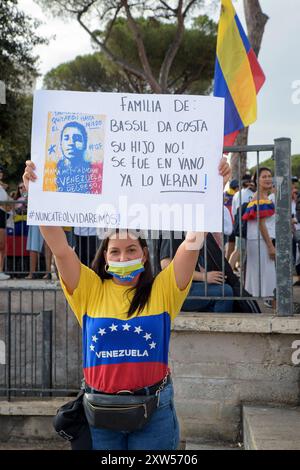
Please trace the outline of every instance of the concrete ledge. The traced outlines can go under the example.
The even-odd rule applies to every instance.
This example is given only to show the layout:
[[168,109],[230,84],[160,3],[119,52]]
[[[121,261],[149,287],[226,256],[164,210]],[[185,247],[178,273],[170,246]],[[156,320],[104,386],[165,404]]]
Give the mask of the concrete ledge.
[[59,280],[54,279],[52,280],[34,279],[27,280],[23,278],[24,279],[10,279],[5,281],[1,281],[0,287],[0,291],[9,289],[18,291],[19,290],[55,290],[62,291]]
[[300,407],[283,407],[243,406],[243,413],[244,445],[245,450],[300,450]]
[[47,400],[39,400],[41,399],[26,401],[0,401],[0,416],[55,416],[57,409],[65,403],[75,398],[76,397],[64,397],[62,398],[50,398]]
[[213,332],[232,333],[247,333],[270,334],[274,333],[281,334],[300,334],[300,317],[278,317],[274,315],[260,314],[237,314],[233,313],[229,314],[199,313],[181,312],[175,321],[173,331]]

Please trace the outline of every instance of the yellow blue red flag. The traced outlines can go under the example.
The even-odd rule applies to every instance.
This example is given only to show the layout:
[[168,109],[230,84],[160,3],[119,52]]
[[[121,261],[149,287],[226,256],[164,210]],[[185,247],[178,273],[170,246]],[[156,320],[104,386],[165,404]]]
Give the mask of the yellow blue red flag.
[[221,13],[218,31],[217,48],[214,83],[214,96],[225,97],[225,115],[224,144],[229,146],[233,144],[239,131],[256,121],[257,117],[257,94],[265,81],[265,76],[261,68],[233,6],[231,0],[221,0]]

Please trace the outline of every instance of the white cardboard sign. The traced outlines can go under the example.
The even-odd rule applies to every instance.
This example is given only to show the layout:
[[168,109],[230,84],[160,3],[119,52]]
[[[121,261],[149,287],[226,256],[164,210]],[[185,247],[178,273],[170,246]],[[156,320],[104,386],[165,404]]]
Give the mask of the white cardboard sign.
[[34,97],[31,158],[36,166],[37,181],[29,186],[28,225],[49,225],[166,230],[222,231],[222,179],[218,174],[218,166],[222,153],[223,142],[224,102],[222,98],[186,95],[147,95],[112,93],[97,93],[41,90],[36,92]]

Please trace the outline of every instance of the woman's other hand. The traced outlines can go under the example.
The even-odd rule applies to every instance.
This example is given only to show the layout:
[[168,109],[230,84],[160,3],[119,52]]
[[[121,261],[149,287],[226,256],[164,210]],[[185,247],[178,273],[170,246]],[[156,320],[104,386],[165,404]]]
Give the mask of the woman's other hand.
[[219,173],[223,178],[223,187],[225,187],[230,178],[231,174],[231,170],[226,157],[223,157],[220,161],[218,169],[219,169]]

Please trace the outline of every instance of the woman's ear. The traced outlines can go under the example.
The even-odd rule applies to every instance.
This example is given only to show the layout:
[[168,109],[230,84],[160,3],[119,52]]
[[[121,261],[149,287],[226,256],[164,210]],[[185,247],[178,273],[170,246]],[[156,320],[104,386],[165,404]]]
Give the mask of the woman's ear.
[[107,251],[105,250],[104,249],[103,253],[105,261],[105,264],[108,264],[107,259]]

